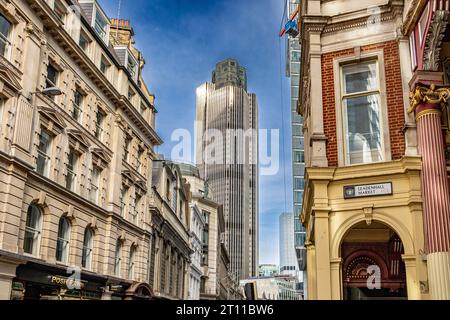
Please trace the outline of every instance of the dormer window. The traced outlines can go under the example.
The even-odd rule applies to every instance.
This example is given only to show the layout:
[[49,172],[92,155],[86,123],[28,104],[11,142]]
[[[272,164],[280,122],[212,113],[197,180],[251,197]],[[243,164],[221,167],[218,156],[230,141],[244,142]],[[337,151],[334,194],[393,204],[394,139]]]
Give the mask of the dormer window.
[[136,64],[134,58],[129,54],[128,56],[127,69],[133,79],[135,78],[136,70]]
[[65,22],[65,18],[67,14],[67,12],[66,8],[63,3],[59,0],[57,0],[56,2],[55,0],[54,11],[55,13],[58,17],[63,23]]
[[116,46],[115,49],[117,55],[122,66],[125,67],[134,82],[137,82],[138,68],[138,61],[129,49],[128,47],[124,46]]
[[97,33],[102,39],[105,43],[107,42],[107,38],[109,22],[107,18],[103,15],[99,9],[97,8],[95,17],[94,28]]

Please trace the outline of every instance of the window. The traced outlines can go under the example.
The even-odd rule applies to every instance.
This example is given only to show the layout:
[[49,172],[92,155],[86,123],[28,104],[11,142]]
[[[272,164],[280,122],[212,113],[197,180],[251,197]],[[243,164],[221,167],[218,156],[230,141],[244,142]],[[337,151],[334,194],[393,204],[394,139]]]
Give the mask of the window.
[[302,137],[303,135],[303,127],[302,125],[298,125],[296,124],[292,126],[292,133],[293,135]]
[[352,164],[378,162],[383,160],[380,112],[380,94],[377,70],[377,62],[367,62],[369,63],[353,64],[342,67],[343,86],[342,90],[343,104],[343,117],[346,164]]
[[103,55],[100,61],[100,69],[103,74],[107,75],[107,72],[110,66],[110,64],[106,59]]
[[79,122],[81,121],[82,112],[84,96],[83,95],[79,90],[76,90],[74,94],[74,101],[73,105],[72,118]]
[[26,222],[25,233],[24,244],[23,248],[25,253],[37,256],[39,252],[39,245],[41,233],[42,216],[41,211],[36,205],[30,205],[28,208]]
[[302,118],[296,111],[294,112],[293,113],[292,118],[292,122],[295,123],[301,124],[303,123]]
[[208,256],[209,250],[209,216],[210,216],[209,212],[203,211],[204,221],[205,219],[205,225],[203,230],[202,241],[203,244],[202,249],[202,260],[201,262],[202,266],[208,265],[209,261],[209,254]]
[[132,103],[134,98],[136,94],[132,88],[130,87],[129,86],[128,93],[128,100]]
[[103,131],[103,125],[105,116],[101,109],[99,108],[98,107],[96,114],[96,120],[95,124],[96,126],[95,137],[100,140],[102,139]]
[[174,212],[177,213],[178,192],[177,184],[178,180],[178,179],[177,175],[175,175],[175,181],[176,182],[172,183],[171,206]]
[[10,38],[11,28],[12,26],[10,22],[1,14],[0,15],[0,55],[6,57],[8,56],[11,45]]
[[170,202],[171,196],[171,184],[169,179],[167,179],[166,182],[166,196],[167,200],[169,200]]
[[305,164],[303,163],[294,163],[293,168],[293,175],[296,176],[304,176],[305,168]]
[[144,150],[141,148],[139,148],[137,155],[137,159],[136,170],[140,173],[142,174],[142,165]]
[[294,189],[297,190],[304,190],[305,182],[304,183],[304,178],[294,178]]
[[299,151],[295,150],[294,153],[294,162],[300,163],[304,163],[305,161],[304,151]]
[[180,213],[179,215],[181,220],[183,219],[184,213],[184,207],[183,202],[184,201],[180,200],[179,204],[180,210],[179,208]]
[[69,152],[68,158],[67,169],[66,184],[66,188],[72,191],[75,191],[75,186],[77,174],[77,165],[79,157],[75,150],[71,148]]
[[135,275],[135,254],[136,250],[135,246],[131,246],[130,251],[128,263],[128,279],[133,280]]
[[69,246],[70,228],[70,224],[67,218],[63,217],[62,217],[59,222],[58,233],[56,253],[56,260],[59,262],[63,263],[67,263],[68,259]]
[[96,10],[96,15],[94,28],[96,32],[102,39],[105,43],[107,42],[108,22],[108,20],[104,17],[103,16],[98,8]]
[[51,147],[52,137],[50,133],[46,130],[42,129],[39,139],[38,153],[37,162],[37,172],[42,175],[48,177],[49,175],[49,170],[51,158]]
[[121,194],[121,216],[123,217],[125,215],[126,209],[127,196],[128,194],[129,188],[123,185],[122,187]]
[[137,65],[130,52],[128,52],[128,56],[127,69],[133,79],[135,78],[136,72],[136,65]]
[[58,70],[51,64],[49,64],[47,68],[47,69],[46,88],[57,87],[58,76],[59,74]]
[[121,240],[117,240],[116,245],[115,253],[114,270],[114,275],[118,277],[122,276],[121,275],[121,270],[122,252],[122,244]]
[[131,214],[132,222],[136,224],[138,220],[139,213],[141,212],[141,204],[142,196],[137,194],[136,195],[135,203],[135,207],[132,213]]
[[304,138],[302,137],[293,137],[293,148],[297,149],[301,149],[304,150]]
[[86,228],[84,236],[83,246],[82,259],[82,267],[87,269],[91,269],[92,261],[93,241],[93,233],[92,229],[88,228]]
[[303,199],[303,192],[299,192],[298,191],[294,192],[294,202],[297,203],[302,203]]
[[61,1],[56,0],[55,3],[54,11],[55,13],[62,22],[65,22],[65,18],[67,13],[66,9],[64,5]]
[[100,168],[94,166],[92,170],[91,179],[89,198],[91,202],[98,204],[99,192],[99,184],[100,180],[101,172]]
[[79,42],[79,46],[85,51],[87,52],[89,47],[90,42],[89,38],[84,31],[81,31],[80,36]]
[[127,136],[125,138],[125,144],[124,155],[124,159],[125,161],[129,161],[129,157],[131,145],[132,140],[131,137]]

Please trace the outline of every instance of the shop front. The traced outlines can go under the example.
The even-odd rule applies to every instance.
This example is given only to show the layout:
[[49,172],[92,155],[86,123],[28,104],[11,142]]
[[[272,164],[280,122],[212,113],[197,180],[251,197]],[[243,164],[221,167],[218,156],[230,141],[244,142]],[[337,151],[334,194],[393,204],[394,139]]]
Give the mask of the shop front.
[[302,219],[307,228],[308,280],[308,299],[358,300],[377,299],[428,299],[427,267],[423,257],[424,243],[420,179],[421,161],[420,157],[405,157],[397,161],[360,165],[338,168],[307,168],[307,186]]
[[71,268],[53,266],[31,262],[18,266],[16,272],[16,277],[12,280],[11,300],[101,300],[106,287],[107,278],[101,276],[90,274]]

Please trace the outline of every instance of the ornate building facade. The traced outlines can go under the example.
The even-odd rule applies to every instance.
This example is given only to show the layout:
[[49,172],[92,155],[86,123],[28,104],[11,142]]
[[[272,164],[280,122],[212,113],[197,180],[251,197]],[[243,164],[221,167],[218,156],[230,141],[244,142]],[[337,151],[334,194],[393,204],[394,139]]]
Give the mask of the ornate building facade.
[[[199,240],[201,241],[201,252],[199,264],[201,269],[200,284],[199,288],[200,300],[240,300],[242,297],[238,289],[238,281],[230,272],[230,262],[227,248],[224,241],[225,225],[223,214],[223,206],[218,204],[212,200],[208,184],[200,177],[200,173],[198,168],[192,165],[186,164],[179,164],[182,173],[190,187],[191,193],[191,207],[196,208],[201,215],[197,218],[202,226],[202,234]],[[191,231],[195,227],[191,225]],[[194,238],[192,241],[197,242]]]
[[448,21],[449,1],[395,1],[391,0],[366,2],[308,0],[301,3],[300,21],[302,60],[300,95],[298,110],[305,120],[305,133],[306,179],[302,221],[306,226],[308,299],[369,299],[373,298],[414,299],[450,299],[449,244],[450,240],[449,221],[448,139],[448,88],[449,32]]
[[[155,116],[154,97],[150,95],[142,77],[143,60],[132,42],[123,43],[110,41],[118,28],[127,25],[123,20],[114,27],[96,0],[65,1],[61,0],[20,0],[16,1],[0,1],[0,97],[0,299],[115,299],[150,298],[154,295],[151,273],[148,262],[153,242],[152,216],[149,209],[154,204],[152,174],[153,146],[163,143],[155,131]],[[125,37],[132,37],[132,29],[128,32]]]
[[153,195],[150,209],[152,217],[152,246],[150,250],[149,267],[151,271],[150,284],[154,288],[155,298],[164,299],[188,299],[189,291],[189,278],[192,250],[190,244],[190,229],[191,213],[189,205],[191,196],[190,188],[183,177],[178,164],[159,158],[153,161]]

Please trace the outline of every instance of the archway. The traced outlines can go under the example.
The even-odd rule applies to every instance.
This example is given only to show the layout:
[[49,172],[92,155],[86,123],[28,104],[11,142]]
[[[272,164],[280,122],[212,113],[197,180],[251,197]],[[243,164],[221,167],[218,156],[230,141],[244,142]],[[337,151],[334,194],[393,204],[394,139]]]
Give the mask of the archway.
[[388,226],[380,222],[373,221],[369,226],[366,222],[362,222],[355,225],[348,231],[341,244],[340,250],[342,259],[342,270],[341,270],[343,289],[343,299],[348,300],[400,299],[407,299],[406,276],[405,265],[401,258],[404,253],[403,243],[397,233]]

